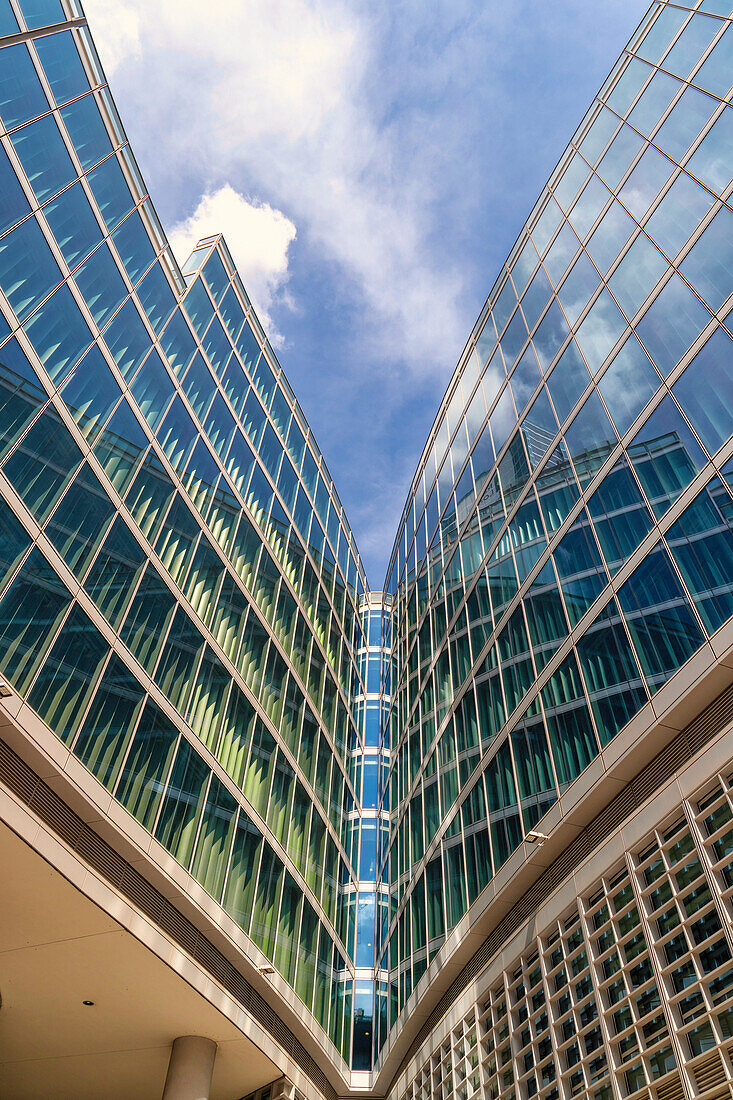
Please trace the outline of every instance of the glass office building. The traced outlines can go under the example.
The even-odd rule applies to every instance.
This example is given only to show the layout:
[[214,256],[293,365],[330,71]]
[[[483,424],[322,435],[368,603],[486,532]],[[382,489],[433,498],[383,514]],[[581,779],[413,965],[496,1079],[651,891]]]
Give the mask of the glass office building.
[[[200,242],[181,269],[172,254],[123,131],[78,0],[0,0],[0,854],[9,872],[0,986],[0,1090],[6,1096],[160,1096],[180,1100],[200,1069],[213,1096],[329,1100],[361,1094],[398,1100],[720,1099],[733,1096],[733,325],[733,30],[726,0],[652,4],[560,159],[496,281],[446,392],[411,485],[382,592],[371,592],[331,476],[219,235]],[[76,976],[99,993],[64,1000]]]

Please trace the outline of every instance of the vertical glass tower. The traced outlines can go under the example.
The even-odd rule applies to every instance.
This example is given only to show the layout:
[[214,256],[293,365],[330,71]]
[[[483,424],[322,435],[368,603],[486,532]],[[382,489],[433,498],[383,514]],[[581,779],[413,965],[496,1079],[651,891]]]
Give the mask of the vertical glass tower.
[[[446,392],[411,484],[382,593],[370,591],[348,523],[319,448],[251,306],[221,235],[201,241],[182,268],[173,257],[122,128],[78,0],[0,0],[0,855],[12,868],[10,901],[35,881],[50,900],[24,938],[0,915],[0,942],[9,961],[0,1017],[15,1033],[13,1054],[0,1046],[0,1092],[8,1096],[160,1096],[172,1040],[186,1036],[217,1044],[211,1097],[330,1100],[360,1094],[393,1100],[721,1099],[733,1095],[733,467],[733,33],[730,1],[654,2],[561,157],[496,281]],[[113,922],[115,950],[47,960],[42,997],[27,948],[72,941],[59,928],[67,904],[79,929],[105,916]],[[53,1045],[51,1015],[73,972],[107,979],[103,994],[74,1001],[96,1011],[74,1023],[62,1054]],[[177,1100],[181,1049],[174,1046],[164,1096]],[[116,982],[115,951],[139,960]],[[131,1052],[115,1071],[109,1051]],[[94,1066],[111,1065],[103,1088]],[[150,991],[171,988],[157,1007]]]

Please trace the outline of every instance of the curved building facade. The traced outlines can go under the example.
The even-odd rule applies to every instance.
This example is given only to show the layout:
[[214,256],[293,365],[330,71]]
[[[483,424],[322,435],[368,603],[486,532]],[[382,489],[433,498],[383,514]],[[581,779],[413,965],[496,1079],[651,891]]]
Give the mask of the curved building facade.
[[216,1098],[389,1096],[390,1100],[709,1098],[733,1095],[733,336],[727,317],[733,301],[733,6],[720,0],[653,4],[585,116],[517,240],[459,361],[413,479],[382,593],[370,592],[349,525],[323,459],[220,236],[201,241],[181,269],[154,214],[77,0],[0,0],[0,846],[11,886],[0,935],[6,968],[0,975],[0,1091],[9,1097],[188,1096],[198,1073]]

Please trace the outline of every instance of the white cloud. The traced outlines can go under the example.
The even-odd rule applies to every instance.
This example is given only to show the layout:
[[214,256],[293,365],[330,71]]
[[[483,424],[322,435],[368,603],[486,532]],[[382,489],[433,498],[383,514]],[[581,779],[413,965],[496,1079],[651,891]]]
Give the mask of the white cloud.
[[[199,0],[87,0],[91,29],[97,38],[100,11],[106,12],[102,29],[113,25],[117,13],[137,15],[139,32],[124,64],[121,55],[124,45],[104,34],[99,44],[103,65],[113,59],[125,102],[123,113],[140,130],[132,135],[142,164],[155,163],[158,187],[180,187],[180,179],[196,180],[199,194],[217,193],[223,180],[250,196],[250,205],[286,209],[318,256],[338,268],[342,284],[358,304],[355,343],[367,344],[390,362],[422,373],[446,375],[455,365],[470,323],[459,307],[463,281],[458,266],[448,269],[437,260],[430,239],[436,198],[431,178],[433,151],[429,133],[409,151],[402,146],[399,133],[377,115],[367,79],[375,15],[359,16],[346,0],[212,0],[203,6]],[[231,227],[223,220],[218,226],[234,248]]]
[[85,12],[93,28],[95,42],[108,78],[116,71],[123,61],[131,58],[138,59],[141,53],[140,28],[140,17],[133,4],[106,0],[85,0]]
[[178,261],[183,263],[199,239],[222,232],[253,304],[274,346],[282,346],[282,339],[276,330],[271,314],[273,304],[281,296],[288,278],[288,250],[296,235],[296,227],[282,212],[265,203],[249,200],[226,184],[215,191],[206,194],[202,197],[192,215],[173,227],[168,236]]

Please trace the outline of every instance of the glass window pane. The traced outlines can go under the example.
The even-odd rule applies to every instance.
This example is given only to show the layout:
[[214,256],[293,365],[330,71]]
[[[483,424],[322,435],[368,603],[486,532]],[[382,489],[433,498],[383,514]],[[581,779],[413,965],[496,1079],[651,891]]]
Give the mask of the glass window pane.
[[716,100],[693,88],[688,87],[654,137],[655,144],[676,160],[680,161],[702,129],[718,105]]
[[70,30],[59,33],[35,38],[34,43],[57,104],[61,104],[70,99],[80,96],[89,91],[89,84]]
[[649,554],[619,591],[618,599],[627,622],[650,692],[655,693],[704,641],[704,636],[690,605],[673,570],[668,553],[660,546]]
[[112,238],[130,279],[134,284],[153,261],[155,254],[153,246],[144,228],[139,214],[133,213],[115,232]]
[[5,473],[38,522],[42,522],[48,514],[81,463],[82,454],[54,407],[47,406],[6,461],[3,468]]
[[28,704],[59,737],[68,742],[74,734],[93,690],[104,660],[109,652],[109,647],[98,630],[81,608],[75,606],[66,620],[38,674],[28,698]]
[[61,388],[61,395],[80,429],[91,446],[102,426],[121,396],[121,391],[99,348],[95,345],[90,350]]
[[16,314],[21,322],[61,281],[61,274],[44,236],[36,220],[31,218],[0,240],[0,285]]
[[16,689],[21,695],[25,694],[36,669],[55,634],[57,628],[71,601],[70,595],[39,550],[34,549],[0,601],[0,672]]
[[727,207],[723,207],[708,226],[680,266],[680,270],[715,312],[733,291],[733,213]]
[[121,275],[114,261],[107,245],[103,244],[75,271],[74,278],[97,325],[101,328],[126,297],[128,292]]
[[709,192],[700,186],[685,173],[681,173],[675,180],[646,224],[646,231],[670,258],[674,258],[709,211],[715,200]]
[[547,384],[560,423],[562,423],[590,382],[588,371],[575,343],[571,341],[550,375]]
[[596,300],[577,331],[575,338],[592,373],[596,372],[626,327],[625,319],[608,291],[604,289]]
[[711,455],[733,434],[733,343],[723,328],[718,328],[699,352],[673,387],[673,392],[680,400],[696,431]]
[[635,222],[619,202],[614,201],[588,242],[586,247],[589,254],[601,273],[606,272],[629,238],[636,227]]
[[9,0],[0,0],[0,35],[4,36],[15,34],[19,29],[17,21],[14,14],[11,10]]
[[49,110],[49,106],[27,48],[25,44],[20,43],[3,48],[2,66],[0,66],[0,115],[6,128],[10,129]]
[[619,198],[635,218],[640,222],[656,198],[664,184],[674,170],[674,163],[654,148],[648,147],[619,193]]
[[598,173],[611,190],[615,190],[644,143],[642,138],[629,127],[624,125],[614,139],[599,165]]
[[[723,35],[693,78],[695,84],[725,99],[733,83],[733,34],[729,25]],[[730,14],[729,10],[723,14]]]
[[22,188],[4,150],[0,150],[0,232],[4,232],[27,214],[30,208]]
[[142,687],[120,659],[113,653],[73,746],[74,753],[89,770],[110,790],[114,785],[145,696]]
[[52,380],[57,384],[79,358],[92,341],[92,335],[68,286],[64,285],[33,315],[24,327],[36,352]]
[[653,63],[657,63],[684,22],[689,13],[681,9],[663,7],[655,21],[645,37],[638,50],[639,55]]
[[716,121],[685,166],[687,170],[718,194],[722,194],[727,188],[733,178],[733,110],[727,107],[723,114]]
[[660,386],[660,378],[633,333],[614,358],[598,383],[599,389],[619,434],[623,435],[647,402]]
[[630,114],[628,121],[645,136],[649,136],[663,114],[680,88],[682,82],[663,72],[657,71],[648,84]]
[[730,498],[718,478],[714,478],[682,514],[679,519],[668,531],[666,537],[667,544],[691,594],[707,630],[711,634],[733,615],[733,533],[731,529],[731,509]]
[[181,739],[155,830],[155,838],[186,868],[190,864],[199,817],[203,808],[210,771],[206,764],[186,740]]
[[595,119],[590,129],[579,146],[581,153],[590,164],[594,165],[596,161],[619,125],[618,118],[604,106]]
[[706,458],[689,427],[670,396],[666,396],[640,428],[633,440],[628,446],[628,453],[641,483],[656,515],[661,516],[706,463]]
[[112,146],[93,94],[89,94],[61,109],[61,115],[82,166],[85,171],[111,151]]
[[0,351],[0,458],[15,443],[39,408],[47,400],[47,395],[31,365],[15,338],[5,343]]
[[684,28],[681,34],[663,60],[663,67],[684,78],[688,77],[702,54],[721,27],[720,21],[705,15],[695,14]]
[[128,300],[123,306],[104,332],[104,339],[124,378],[128,381],[137,370],[151,346],[151,339],[132,300]]
[[43,212],[53,233],[60,250],[70,268],[72,267],[102,239],[102,233],[82,186],[81,182],[77,182],[46,205]]
[[119,164],[116,157],[111,157],[89,173],[87,177],[91,186],[101,214],[107,226],[110,230],[130,211],[134,204],[132,197]]
[[667,261],[644,234],[640,234],[635,240],[611,278],[608,285],[628,319],[632,319],[645,299],[667,269]]
[[143,712],[115,791],[115,796],[130,813],[138,819],[145,828],[152,829],[165,780],[169,771],[178,735],[177,731],[158,707],[148,699]]
[[61,0],[21,0],[20,6],[27,26],[32,29],[51,25],[64,21],[65,17]]
[[89,562],[99,545],[114,515],[114,509],[95,475],[85,465],[69,487],[46,526],[46,534],[71,569],[80,578]]
[[585,253],[581,253],[568,276],[558,292],[558,296],[571,326],[573,326],[601,280],[597,271]]
[[636,327],[637,333],[662,374],[666,377],[682,357],[689,346],[695,341],[712,317],[683,280],[675,272]]

